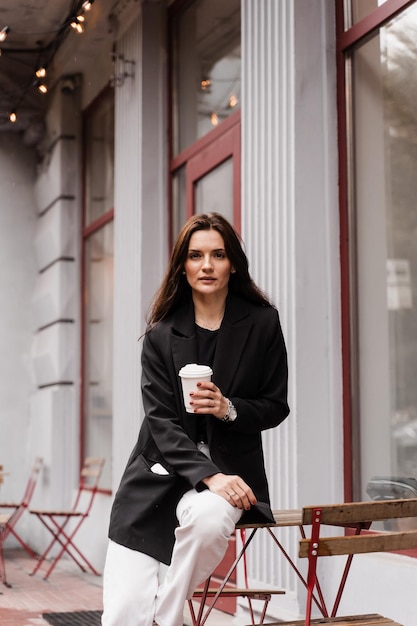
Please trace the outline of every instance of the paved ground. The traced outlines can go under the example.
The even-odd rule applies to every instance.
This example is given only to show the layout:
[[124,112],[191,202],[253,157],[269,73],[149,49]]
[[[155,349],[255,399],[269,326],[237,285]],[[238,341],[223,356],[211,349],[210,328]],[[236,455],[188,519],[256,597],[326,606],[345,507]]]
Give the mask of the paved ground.
[[[34,562],[24,550],[5,550],[5,562],[8,582],[13,586],[9,588],[0,583],[0,626],[49,626],[47,622],[42,618],[42,614],[48,612],[64,612],[102,610],[102,578],[89,573],[84,573],[71,561],[62,559],[46,582],[39,573],[34,576],[29,575],[34,566]],[[233,619],[225,614],[214,610],[207,621],[207,626],[226,626],[231,624]],[[186,608],[184,623],[191,624]]]
[[57,612],[95,610],[102,610],[102,579],[91,574],[85,574],[69,561],[62,560],[48,580],[44,582],[41,573],[31,577],[28,573],[33,570],[34,562],[24,550],[5,551],[5,562],[8,582],[12,585],[11,589],[0,583],[0,626],[48,626],[47,622],[42,618],[42,613],[49,612]]

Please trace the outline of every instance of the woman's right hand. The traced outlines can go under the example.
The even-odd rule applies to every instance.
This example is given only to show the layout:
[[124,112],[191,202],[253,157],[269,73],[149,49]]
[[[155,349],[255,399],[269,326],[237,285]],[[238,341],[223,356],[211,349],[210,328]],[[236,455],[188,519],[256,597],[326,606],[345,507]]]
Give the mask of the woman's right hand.
[[240,509],[250,510],[251,506],[252,505],[256,504],[257,500],[252,490],[243,479],[236,475],[226,475],[222,473],[218,473],[202,479],[202,482],[208,487],[210,491],[219,495],[226,499],[232,505]]

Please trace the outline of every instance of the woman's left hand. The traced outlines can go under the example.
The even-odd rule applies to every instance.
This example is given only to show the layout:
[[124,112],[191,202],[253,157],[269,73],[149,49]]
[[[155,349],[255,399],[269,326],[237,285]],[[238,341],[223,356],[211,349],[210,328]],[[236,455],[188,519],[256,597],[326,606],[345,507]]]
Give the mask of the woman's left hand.
[[228,400],[223,395],[221,391],[213,382],[202,381],[197,383],[198,390],[190,393],[191,402],[190,403],[196,414],[210,414],[219,419],[222,419],[227,413],[229,405]]

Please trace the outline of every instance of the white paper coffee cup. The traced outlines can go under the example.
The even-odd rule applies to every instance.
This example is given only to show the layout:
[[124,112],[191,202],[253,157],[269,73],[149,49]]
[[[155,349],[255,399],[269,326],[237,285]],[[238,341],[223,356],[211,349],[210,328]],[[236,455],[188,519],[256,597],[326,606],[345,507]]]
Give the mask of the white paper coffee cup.
[[181,368],[179,375],[181,379],[183,392],[184,404],[187,412],[193,413],[194,411],[190,404],[190,392],[197,390],[197,382],[204,381],[210,381],[213,373],[211,367],[204,365],[200,365],[194,363],[188,364]]

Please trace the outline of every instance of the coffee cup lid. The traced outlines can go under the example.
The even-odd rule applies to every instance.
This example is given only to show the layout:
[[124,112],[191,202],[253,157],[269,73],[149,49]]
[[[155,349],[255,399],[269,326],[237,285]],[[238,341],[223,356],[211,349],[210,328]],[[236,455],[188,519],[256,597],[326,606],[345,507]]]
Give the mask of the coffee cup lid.
[[179,376],[183,377],[196,378],[203,376],[212,375],[213,373],[211,367],[206,365],[201,365],[192,363],[186,365],[179,370]]

